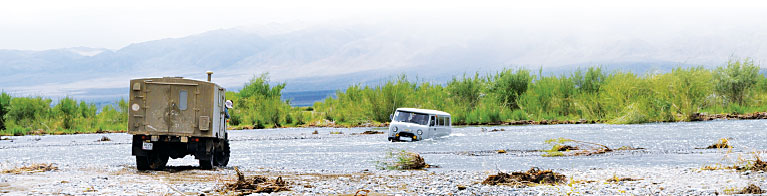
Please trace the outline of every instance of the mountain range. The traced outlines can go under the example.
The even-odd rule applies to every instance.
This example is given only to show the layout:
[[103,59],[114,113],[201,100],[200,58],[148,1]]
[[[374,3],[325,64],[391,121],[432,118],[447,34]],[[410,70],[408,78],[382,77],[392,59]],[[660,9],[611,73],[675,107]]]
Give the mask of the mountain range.
[[538,32],[534,29],[495,30],[491,29],[463,29],[459,27],[440,28],[406,25],[309,25],[269,24],[264,25],[215,30],[185,37],[163,39],[131,44],[117,50],[97,48],[79,47],[38,51],[0,50],[0,90],[19,96],[73,97],[91,100],[113,100],[127,95],[128,80],[132,78],[179,76],[196,79],[205,79],[205,71],[214,71],[213,81],[231,90],[237,90],[252,77],[268,72],[273,82],[285,82],[287,92],[340,90],[351,84],[377,84],[402,74],[412,79],[442,83],[456,76],[476,73],[490,73],[506,68],[523,68],[555,74],[568,72],[576,68],[601,65],[611,70],[626,70],[640,73],[669,70],[676,66],[721,66],[735,55],[767,60],[767,32],[734,32],[730,34],[682,33],[659,38],[609,30],[588,34],[584,31],[572,30],[568,33]]

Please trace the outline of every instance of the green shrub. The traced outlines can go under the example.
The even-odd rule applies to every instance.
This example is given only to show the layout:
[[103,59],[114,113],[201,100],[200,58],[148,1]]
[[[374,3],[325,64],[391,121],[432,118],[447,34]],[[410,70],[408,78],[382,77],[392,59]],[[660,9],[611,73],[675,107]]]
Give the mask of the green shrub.
[[726,67],[720,67],[716,69],[715,74],[716,92],[725,98],[728,102],[742,105],[745,101],[744,98],[752,87],[753,88],[759,79],[759,67],[755,65],[751,59],[746,59],[744,60],[733,60],[729,61]]
[[28,97],[11,98],[9,110],[5,117],[8,128],[13,128],[17,126],[26,128],[50,130],[49,121],[46,120],[51,117],[50,99],[44,99],[40,97],[36,97],[32,98]]
[[280,83],[276,85],[270,85],[269,75],[266,73],[259,76],[255,76],[238,92],[226,92],[227,99],[231,100],[236,104],[235,108],[229,110],[230,118],[230,124],[235,126],[242,125],[250,125],[256,128],[277,127],[281,127],[291,123],[293,119],[290,115],[291,108],[288,101],[281,101],[281,92],[285,87],[285,83]]
[[10,106],[11,96],[4,92],[0,92],[0,130],[4,130],[6,129],[5,120],[5,116],[8,112],[10,108]]
[[505,106],[510,109],[514,109],[519,108],[517,101],[519,96],[526,92],[529,84],[533,78],[530,74],[528,70],[523,69],[519,69],[515,72],[510,69],[505,69],[493,77],[491,83],[490,93],[493,93],[500,98],[501,103]]

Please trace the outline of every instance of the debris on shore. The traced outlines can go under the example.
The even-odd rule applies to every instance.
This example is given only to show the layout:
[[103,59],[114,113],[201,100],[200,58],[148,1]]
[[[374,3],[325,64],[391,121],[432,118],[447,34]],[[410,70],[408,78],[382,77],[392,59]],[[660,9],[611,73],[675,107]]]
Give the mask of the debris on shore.
[[34,173],[52,171],[58,170],[59,168],[51,163],[50,164],[46,164],[42,163],[43,164],[33,164],[16,168],[5,170],[1,172],[4,173],[17,174],[28,173]]
[[716,114],[700,113],[696,113],[691,116],[690,117],[690,121],[708,121],[720,119],[726,120],[733,119],[744,120],[763,119],[767,119],[767,112],[753,112],[755,113],[743,114]]
[[574,146],[566,145],[558,145],[556,149],[556,151],[564,151],[579,150],[579,148]]
[[558,138],[554,139],[550,139],[545,141],[546,144],[552,144],[551,148],[547,150],[542,151],[546,153],[542,156],[548,157],[565,156],[587,156],[592,155],[601,154],[614,151],[612,149],[604,145],[596,143],[575,140],[571,139],[563,138]]
[[279,177],[273,180],[260,176],[254,176],[250,178],[246,179],[243,173],[236,167],[234,167],[237,174],[237,181],[231,184],[227,184],[225,187],[226,191],[237,192],[237,195],[247,195],[257,193],[270,193],[284,191],[291,191],[288,187],[288,183],[283,180]]
[[624,151],[637,150],[641,150],[645,149],[645,148],[629,146],[622,146],[613,150],[618,151]]
[[529,170],[524,172],[512,172],[511,174],[502,172],[494,175],[489,175],[488,178],[483,181],[482,184],[489,185],[498,185],[521,186],[527,186],[535,184],[547,184],[551,185],[565,183],[566,181],[566,176],[562,174],[554,172],[550,170],[542,170],[536,167],[534,167]]
[[733,147],[729,144],[729,140],[726,138],[721,138],[715,143],[705,148],[706,149],[718,149],[731,148]]
[[642,180],[644,179],[628,178],[618,178],[617,176],[613,176],[615,177],[606,180],[606,182],[611,183],[623,182],[630,181],[637,181]]
[[753,162],[749,161],[744,165],[742,166],[737,166],[733,168],[739,171],[762,171],[767,172],[767,162],[763,161],[757,156],[755,160]]
[[429,168],[437,168],[426,164],[424,160],[418,153],[401,150],[397,152],[390,152],[386,157],[386,161],[378,162],[379,168],[383,169],[392,170],[415,170]]
[[762,194],[766,192],[763,190],[758,186],[754,184],[749,184],[749,185],[739,192],[735,194]]
[[311,133],[314,135],[319,134],[318,130],[315,130]]

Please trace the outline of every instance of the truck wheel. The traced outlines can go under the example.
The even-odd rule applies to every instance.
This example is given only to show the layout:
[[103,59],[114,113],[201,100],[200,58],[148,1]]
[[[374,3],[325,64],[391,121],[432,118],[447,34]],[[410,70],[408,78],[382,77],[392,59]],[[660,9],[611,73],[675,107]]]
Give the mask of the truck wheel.
[[155,170],[163,170],[165,167],[168,161],[169,157],[167,154],[161,153],[149,153],[149,156],[147,156],[147,163],[148,169]]
[[225,167],[228,165],[230,154],[230,148],[228,140],[223,140],[223,148],[215,151],[214,155],[215,163],[214,161],[215,166]]
[[141,170],[141,171],[145,170],[149,170],[149,165],[147,156],[136,156],[136,162],[137,170]]
[[199,164],[201,169],[212,169],[214,165],[214,156],[210,155],[212,156],[206,157],[204,158],[206,159],[199,159]]

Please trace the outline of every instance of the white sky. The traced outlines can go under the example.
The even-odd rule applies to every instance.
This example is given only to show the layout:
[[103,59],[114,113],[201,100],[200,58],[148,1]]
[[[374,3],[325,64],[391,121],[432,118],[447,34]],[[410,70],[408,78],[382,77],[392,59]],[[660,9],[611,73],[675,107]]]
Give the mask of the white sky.
[[[579,1],[477,1],[425,1],[403,0],[370,1],[356,0],[272,0],[262,1],[246,0],[242,1],[228,0],[205,1],[189,0],[36,0],[13,0],[0,2],[0,49],[39,50],[83,46],[101,48],[118,49],[132,43],[175,37],[181,37],[216,29],[274,23],[289,23],[298,22],[319,25],[330,23],[376,23],[380,21],[429,24],[435,22],[456,26],[475,25],[486,29],[499,28],[524,28],[526,24],[531,26],[552,25],[565,27],[573,25],[603,28],[613,25],[647,25],[652,28],[679,28],[679,24],[701,28],[713,25],[741,25],[745,28],[754,27],[767,30],[767,6],[759,1],[711,1],[689,0],[678,1],[664,0],[638,1],[601,0]],[[652,33],[652,29],[646,29],[647,33]]]

